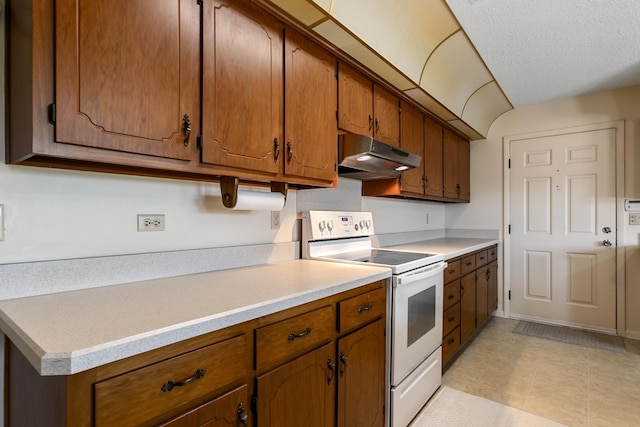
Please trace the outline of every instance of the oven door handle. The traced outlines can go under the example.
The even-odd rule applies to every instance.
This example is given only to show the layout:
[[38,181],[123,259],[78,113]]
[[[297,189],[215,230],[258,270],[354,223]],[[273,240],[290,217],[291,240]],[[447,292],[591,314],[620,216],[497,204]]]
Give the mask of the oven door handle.
[[394,286],[400,286],[435,276],[441,273],[446,268],[448,264],[443,261],[417,270],[415,271],[403,274],[397,276],[397,280],[394,280]]

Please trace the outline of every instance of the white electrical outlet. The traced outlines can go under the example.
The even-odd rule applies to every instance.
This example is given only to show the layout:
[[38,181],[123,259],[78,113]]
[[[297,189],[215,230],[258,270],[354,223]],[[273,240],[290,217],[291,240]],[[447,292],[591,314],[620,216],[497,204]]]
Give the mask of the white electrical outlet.
[[3,241],[4,239],[4,205],[0,204],[0,241]]
[[630,213],[629,216],[629,225],[640,225],[640,213]]
[[279,229],[280,227],[280,211],[271,211],[271,229]]
[[138,220],[138,232],[157,231],[165,231],[165,214],[140,214],[137,216]]

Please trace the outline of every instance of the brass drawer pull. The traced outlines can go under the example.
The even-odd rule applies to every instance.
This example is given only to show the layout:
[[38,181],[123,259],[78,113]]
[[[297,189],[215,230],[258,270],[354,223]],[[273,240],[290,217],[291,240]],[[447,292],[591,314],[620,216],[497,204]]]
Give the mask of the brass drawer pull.
[[369,304],[366,306],[358,308],[358,313],[360,313],[368,311],[373,307],[373,304]]
[[185,386],[200,378],[204,376],[206,372],[206,370],[202,368],[197,369],[193,376],[181,381],[175,382],[170,380],[163,384],[161,388],[162,391],[165,392],[171,391],[174,387]]
[[298,338],[301,338],[307,335],[311,332],[312,328],[308,327],[306,329],[301,332],[297,334],[292,333],[288,335],[288,341],[292,341]]
[[456,340],[452,338],[448,340],[448,344],[453,344],[455,341]]

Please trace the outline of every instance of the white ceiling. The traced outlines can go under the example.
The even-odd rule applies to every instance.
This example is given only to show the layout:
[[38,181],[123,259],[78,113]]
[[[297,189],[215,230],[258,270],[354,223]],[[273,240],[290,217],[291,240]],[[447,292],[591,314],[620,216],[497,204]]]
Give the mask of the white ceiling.
[[545,102],[552,100],[636,85],[640,85],[640,0],[445,0],[488,68],[507,97],[514,107]]

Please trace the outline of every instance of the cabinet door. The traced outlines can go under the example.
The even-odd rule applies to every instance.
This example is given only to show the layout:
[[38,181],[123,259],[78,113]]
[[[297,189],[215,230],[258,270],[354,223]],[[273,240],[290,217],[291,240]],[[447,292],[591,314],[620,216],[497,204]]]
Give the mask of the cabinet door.
[[486,266],[476,270],[476,325],[479,327],[486,319],[488,315],[487,309],[488,305],[488,291],[489,271]]
[[470,142],[459,137],[458,138],[457,144],[458,148],[458,180],[461,188],[459,198],[463,201],[470,201]]
[[294,31],[287,31],[285,39],[285,110],[285,174],[331,181],[337,179],[337,128],[336,117],[337,95],[337,82],[335,74],[336,61],[334,57]]
[[335,405],[335,394],[337,377],[335,355],[335,343],[331,343],[296,359],[257,378],[257,425],[261,427],[278,426],[294,426],[327,427],[334,425]]
[[497,261],[493,261],[489,263],[487,268],[488,274],[487,305],[488,303],[487,314],[493,313],[498,307],[497,286]]
[[[190,159],[199,121],[199,7],[194,1],[144,0],[122,0],[106,2],[86,0],[63,0],[56,2],[56,109],[55,138],[57,142],[184,160]],[[195,133],[189,137],[188,127]]]
[[462,277],[460,286],[461,304],[461,319],[460,323],[461,327],[461,342],[463,343],[476,331],[476,277],[475,272]]
[[402,103],[401,120],[401,137],[400,144],[401,148],[414,153],[422,155],[421,165],[415,169],[404,171],[401,176],[401,191],[419,194],[424,194],[424,171],[425,157],[423,153],[424,149],[424,134],[423,115],[421,112],[407,104]]
[[459,172],[458,149],[457,136],[452,132],[447,129],[443,129],[443,196],[447,198],[458,199],[461,191],[458,176]]
[[363,75],[344,63],[339,63],[339,70],[338,95],[338,127],[344,131],[362,135],[369,135],[373,136],[373,95],[372,82]]
[[429,196],[439,197],[443,197],[443,127],[436,122],[425,116],[425,147],[423,160],[424,164],[425,182],[425,194]]
[[395,146],[400,146],[400,120],[399,99],[392,93],[374,84],[374,138]]
[[385,383],[385,349],[384,320],[380,319],[338,340],[338,427],[356,426],[379,427],[384,426]]
[[281,172],[279,154],[282,150],[283,96],[283,26],[256,6],[245,0],[205,0],[203,6],[203,86],[202,90],[203,136],[202,161],[209,164],[272,173]]
[[243,425],[251,425],[252,423],[249,418],[250,412],[250,408],[248,398],[247,386],[244,385],[224,395],[210,401],[192,410],[178,416],[158,426],[161,427],[237,427]]

